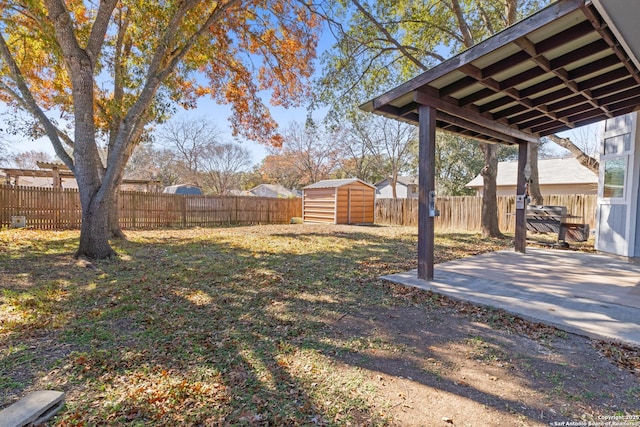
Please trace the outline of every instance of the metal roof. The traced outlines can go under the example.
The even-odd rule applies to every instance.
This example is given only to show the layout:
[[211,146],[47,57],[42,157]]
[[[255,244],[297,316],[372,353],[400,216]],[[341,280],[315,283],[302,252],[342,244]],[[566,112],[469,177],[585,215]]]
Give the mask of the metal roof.
[[[587,184],[591,185],[596,189],[598,182],[598,175],[582,165],[574,157],[565,157],[567,158],[538,159],[539,181],[540,185],[558,185],[562,184],[566,185]],[[515,186],[517,183],[517,175],[518,161],[498,162],[498,171],[496,179],[497,186]],[[483,177],[479,173],[475,178],[468,183],[465,187],[483,187]]]
[[327,188],[335,188],[350,184],[357,182],[361,183],[374,189],[376,187],[357,178],[350,178],[348,179],[343,179],[325,180],[319,181],[313,184],[311,184],[303,188],[304,190],[308,189]]
[[419,105],[428,105],[436,109],[436,124],[440,129],[485,142],[513,144],[522,141],[536,142],[541,137],[631,112],[640,105],[640,78],[633,50],[640,47],[640,40],[619,39],[624,31],[619,30],[614,21],[622,22],[620,15],[638,17],[640,3],[620,0],[594,0],[598,7],[588,0],[560,0],[492,37],[361,106],[362,109],[416,124],[419,120],[417,110]]

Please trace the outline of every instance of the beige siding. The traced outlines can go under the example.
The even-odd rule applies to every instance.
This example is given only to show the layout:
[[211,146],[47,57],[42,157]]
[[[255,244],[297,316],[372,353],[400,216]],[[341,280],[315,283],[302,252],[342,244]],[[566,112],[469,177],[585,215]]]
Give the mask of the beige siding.
[[337,224],[349,224],[374,223],[375,195],[375,189],[360,183],[355,183],[338,188]]
[[375,199],[375,189],[359,182],[355,182],[335,188],[313,188],[304,190],[303,215],[304,222],[319,222],[343,224],[374,223]]
[[335,223],[335,188],[319,188],[317,189],[308,189],[304,190],[303,212],[303,222],[314,222]]

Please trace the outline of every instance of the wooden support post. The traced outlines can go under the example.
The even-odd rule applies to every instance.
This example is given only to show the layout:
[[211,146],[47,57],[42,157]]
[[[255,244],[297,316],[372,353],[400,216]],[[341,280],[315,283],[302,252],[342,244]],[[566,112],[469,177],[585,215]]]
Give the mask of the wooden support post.
[[418,279],[432,280],[434,276],[434,217],[429,214],[429,194],[435,190],[435,142],[436,120],[436,109],[422,104],[418,109],[419,113],[419,154],[418,219]]
[[528,148],[528,142],[520,141],[519,145],[518,162],[516,208],[516,225],[514,243],[515,251],[523,253],[526,253],[526,208],[527,200],[522,201],[522,204],[519,209],[518,202],[518,198],[526,193],[526,185],[525,168],[527,164]]
[[53,167],[52,170],[53,188],[62,188],[62,181],[60,176],[58,167]]

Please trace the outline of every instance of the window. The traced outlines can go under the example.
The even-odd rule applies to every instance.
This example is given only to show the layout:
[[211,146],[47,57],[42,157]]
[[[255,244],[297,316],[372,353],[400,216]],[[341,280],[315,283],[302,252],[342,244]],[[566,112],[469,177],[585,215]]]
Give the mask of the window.
[[632,114],[627,114],[625,115],[616,117],[606,120],[605,127],[605,132],[624,128],[632,126]]
[[632,150],[631,149],[631,134],[629,133],[624,134],[604,139],[604,155],[618,154]]
[[604,172],[604,183],[603,198],[623,198],[624,196],[625,177],[626,165],[626,157],[616,158],[605,161]]

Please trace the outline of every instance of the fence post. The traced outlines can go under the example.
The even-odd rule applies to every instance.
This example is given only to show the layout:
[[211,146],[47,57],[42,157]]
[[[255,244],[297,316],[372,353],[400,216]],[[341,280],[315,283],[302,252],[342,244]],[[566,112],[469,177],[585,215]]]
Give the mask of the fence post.
[[182,196],[184,197],[181,197],[181,201],[182,219],[182,227],[185,228],[186,228],[187,224],[187,214],[186,201],[187,197],[186,196]]

